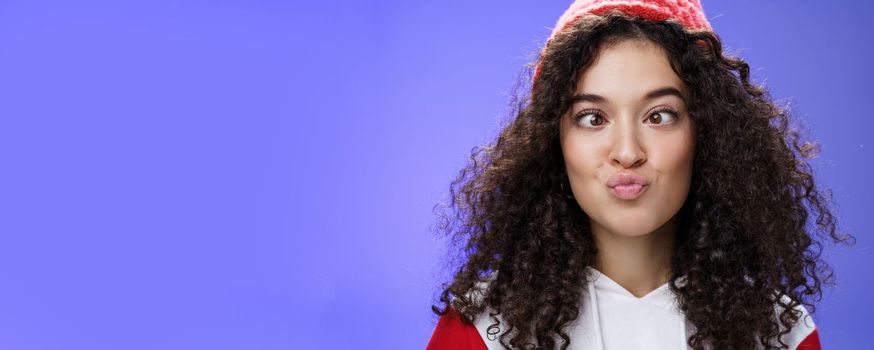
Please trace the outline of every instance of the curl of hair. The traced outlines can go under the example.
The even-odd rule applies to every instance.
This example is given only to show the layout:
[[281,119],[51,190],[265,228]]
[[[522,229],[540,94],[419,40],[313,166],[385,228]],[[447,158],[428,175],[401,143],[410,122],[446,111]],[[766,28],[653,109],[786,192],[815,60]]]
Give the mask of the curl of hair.
[[[551,40],[539,57],[542,69],[526,99],[514,98],[512,118],[490,145],[472,149],[469,163],[450,184],[450,200],[441,207],[439,228],[450,237],[461,257],[451,281],[445,283],[433,311],[440,316],[453,307],[469,322],[488,307],[500,314],[506,325],[499,342],[507,348],[567,349],[571,340],[564,327],[577,318],[583,307],[580,297],[586,286],[585,267],[594,265],[597,252],[585,213],[573,199],[566,198],[561,186],[566,177],[559,141],[559,122],[567,111],[578,73],[587,69],[602,47],[627,39],[643,39],[663,47],[674,70],[691,91],[687,108],[695,123],[697,137],[691,191],[679,214],[682,218],[671,266],[670,288],[677,296],[679,306],[696,331],[686,340],[691,348],[731,349],[754,348],[757,343],[769,349],[787,346],[781,339],[800,318],[794,307],[800,304],[815,312],[813,300],[821,300],[823,284],[834,285],[834,272],[821,258],[822,238],[845,243],[855,240],[850,234],[838,234],[828,192],[816,186],[808,160],[818,151],[815,144],[804,140],[797,126],[790,125],[790,109],[776,106],[765,88],[749,82],[749,66],[744,60],[723,54],[720,38],[711,31],[687,31],[673,21],[653,22],[613,13],[604,16],[585,16]],[[686,283],[677,285],[677,278],[686,275]],[[485,291],[476,288],[482,282],[488,282]],[[775,305],[783,307],[776,319]],[[816,219],[812,225],[807,222],[812,214]]]

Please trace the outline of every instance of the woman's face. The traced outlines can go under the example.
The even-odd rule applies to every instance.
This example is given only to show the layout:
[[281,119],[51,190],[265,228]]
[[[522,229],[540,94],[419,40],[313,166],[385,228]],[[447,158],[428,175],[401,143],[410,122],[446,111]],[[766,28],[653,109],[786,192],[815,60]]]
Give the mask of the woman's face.
[[571,189],[576,200],[589,217],[593,231],[625,236],[640,236],[654,232],[674,218],[686,199],[690,188],[695,144],[694,126],[687,112],[685,101],[688,95],[685,84],[671,68],[665,51],[654,43],[638,40],[624,40],[601,50],[591,66],[580,74],[571,107],[562,118],[560,140]]

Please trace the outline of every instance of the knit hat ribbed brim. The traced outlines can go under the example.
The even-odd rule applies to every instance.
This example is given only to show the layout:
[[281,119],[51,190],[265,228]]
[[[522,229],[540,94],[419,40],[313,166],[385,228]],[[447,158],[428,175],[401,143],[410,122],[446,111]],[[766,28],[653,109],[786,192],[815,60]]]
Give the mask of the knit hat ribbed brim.
[[[707,30],[712,31],[712,27],[706,18],[699,0],[577,0],[572,3],[559,19],[546,42],[544,49],[555,36],[570,26],[583,16],[588,14],[599,15],[604,15],[612,11],[618,11],[627,15],[655,21],[674,20],[690,30]],[[541,69],[539,62],[534,72],[534,81],[536,81]]]

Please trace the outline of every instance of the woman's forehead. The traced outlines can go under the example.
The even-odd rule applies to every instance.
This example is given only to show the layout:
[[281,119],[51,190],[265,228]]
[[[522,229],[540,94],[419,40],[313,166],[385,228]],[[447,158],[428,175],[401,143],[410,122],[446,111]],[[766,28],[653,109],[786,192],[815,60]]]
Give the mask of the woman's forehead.
[[683,81],[672,68],[666,52],[661,46],[646,40],[625,40],[603,46],[590,65],[578,74],[575,94],[592,94],[603,97],[608,100],[615,99],[639,99],[644,98],[652,92],[663,88],[670,87],[680,91],[685,96],[687,92]]

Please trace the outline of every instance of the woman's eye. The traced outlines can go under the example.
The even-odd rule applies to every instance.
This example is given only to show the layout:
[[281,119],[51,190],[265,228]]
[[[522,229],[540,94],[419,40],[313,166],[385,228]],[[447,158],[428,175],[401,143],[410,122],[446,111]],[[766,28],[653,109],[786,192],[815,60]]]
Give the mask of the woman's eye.
[[668,110],[662,110],[664,111],[659,111],[651,114],[647,119],[650,123],[655,124],[669,124],[675,122],[676,118],[677,118],[676,114],[672,111]]
[[586,127],[596,127],[602,125],[604,121],[603,117],[595,113],[586,113],[581,115],[578,119],[579,123]]

